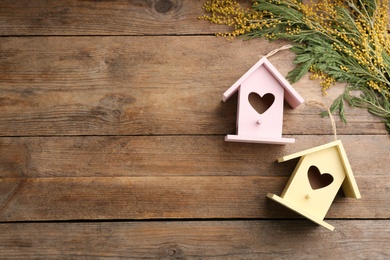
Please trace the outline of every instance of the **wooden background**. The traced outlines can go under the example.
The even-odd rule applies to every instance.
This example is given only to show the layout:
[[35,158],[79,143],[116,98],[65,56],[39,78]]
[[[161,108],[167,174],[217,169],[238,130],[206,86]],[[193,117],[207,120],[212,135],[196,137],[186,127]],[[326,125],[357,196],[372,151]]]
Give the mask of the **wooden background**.
[[[296,143],[284,146],[224,142],[224,135],[235,132],[237,94],[226,103],[221,102],[222,93],[230,86],[262,56],[286,43],[261,40],[243,41],[239,39],[232,41],[214,37],[214,33],[227,29],[196,19],[203,14],[202,1],[186,0],[79,0],[42,0],[26,1],[0,0],[0,259],[53,258],[68,258],[223,259],[360,259],[385,259],[390,257],[390,140],[382,122],[362,109],[346,108],[348,126],[336,118],[338,134],[344,145],[362,195],[360,200],[345,198],[340,192],[328,213],[326,221],[337,228],[333,232],[314,224],[265,198],[268,192],[280,194],[297,161],[278,164],[276,158],[331,141],[334,137],[329,120],[319,117],[320,109],[303,104],[294,110],[285,106],[283,136],[296,138]],[[323,98],[318,82],[309,80],[307,76],[292,86],[307,100],[317,100],[329,105],[342,91],[342,85],[336,86]],[[293,53],[284,51],[268,58],[284,76],[292,67]]]

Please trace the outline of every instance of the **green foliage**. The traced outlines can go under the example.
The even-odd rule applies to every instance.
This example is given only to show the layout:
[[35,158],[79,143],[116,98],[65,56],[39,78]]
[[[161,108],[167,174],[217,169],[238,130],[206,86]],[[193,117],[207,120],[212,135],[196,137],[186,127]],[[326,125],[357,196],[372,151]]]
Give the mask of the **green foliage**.
[[355,86],[347,86],[343,95],[342,95],[334,101],[330,109],[332,113],[338,110],[344,122],[346,122],[344,111],[344,102],[346,102],[353,107],[361,108],[365,108],[371,113],[377,116],[381,117],[385,119],[386,127],[389,128],[390,118],[390,103],[388,99],[385,94],[380,93],[376,92],[371,88],[362,88]]
[[[335,100],[330,109],[333,113],[338,111],[342,120],[346,123],[344,102],[353,107],[365,108],[371,113],[384,119],[386,128],[390,133],[390,38],[388,32],[389,19],[387,14],[388,0],[320,0],[316,3],[305,4],[300,0],[253,0],[252,8],[246,12],[239,8],[235,11],[235,7],[240,6],[233,0],[216,0],[207,2],[205,9],[213,13],[211,18],[206,19],[212,22],[234,25],[234,32],[226,35],[233,37],[242,34],[249,38],[265,37],[271,40],[282,39],[292,41],[294,46],[290,50],[296,54],[294,62],[295,68],[289,72],[287,79],[292,83],[296,82],[308,72],[312,72],[310,79],[321,79],[320,84],[324,93],[331,86],[336,82],[347,82],[344,94]],[[358,96],[352,94],[352,92],[360,92]]]

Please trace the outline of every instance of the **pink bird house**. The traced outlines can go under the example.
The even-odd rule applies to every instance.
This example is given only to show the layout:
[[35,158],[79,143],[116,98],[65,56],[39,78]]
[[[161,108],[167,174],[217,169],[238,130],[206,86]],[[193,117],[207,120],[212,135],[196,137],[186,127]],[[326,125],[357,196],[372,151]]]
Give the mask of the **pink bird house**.
[[279,144],[295,143],[295,138],[282,138],[283,114],[284,99],[293,109],[305,101],[297,92],[269,61],[266,57],[263,57],[224,93],[222,99],[224,101],[228,100],[238,90],[238,103],[236,127],[237,135],[227,135],[225,141],[242,142]]

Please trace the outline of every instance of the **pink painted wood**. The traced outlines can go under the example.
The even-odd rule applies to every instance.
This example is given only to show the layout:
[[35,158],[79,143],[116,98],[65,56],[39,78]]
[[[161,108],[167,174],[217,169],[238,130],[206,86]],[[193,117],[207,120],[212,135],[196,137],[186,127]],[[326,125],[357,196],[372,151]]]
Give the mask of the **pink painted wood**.
[[[283,114],[283,110],[284,98],[293,109],[305,101],[288,82],[265,57],[263,57],[223,94],[222,100],[225,101],[233,95],[238,89],[239,95],[237,117],[237,135],[227,135],[225,141],[247,142],[262,143],[281,144],[292,143],[296,140],[292,138],[282,138]],[[262,97],[268,94],[274,95],[274,100],[272,104],[267,110],[262,113],[258,113],[250,103],[248,98],[251,93],[255,93]]]

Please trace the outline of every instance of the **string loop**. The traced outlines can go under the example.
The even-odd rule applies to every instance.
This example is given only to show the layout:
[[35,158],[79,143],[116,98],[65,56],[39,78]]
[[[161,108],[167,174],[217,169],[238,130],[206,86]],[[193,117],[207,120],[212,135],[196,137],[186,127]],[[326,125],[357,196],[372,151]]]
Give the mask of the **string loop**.
[[259,56],[261,57],[259,58],[264,57],[268,58],[280,51],[283,50],[289,49],[293,47],[293,45],[288,44],[290,45],[285,45],[279,48],[273,50],[267,54],[263,56]]
[[337,139],[337,134],[336,123],[332,114],[329,107],[325,106],[322,102],[314,101],[315,100],[311,100],[306,102],[307,105],[313,106],[326,109],[328,113],[329,117],[331,121],[332,128],[333,130],[335,142]]

